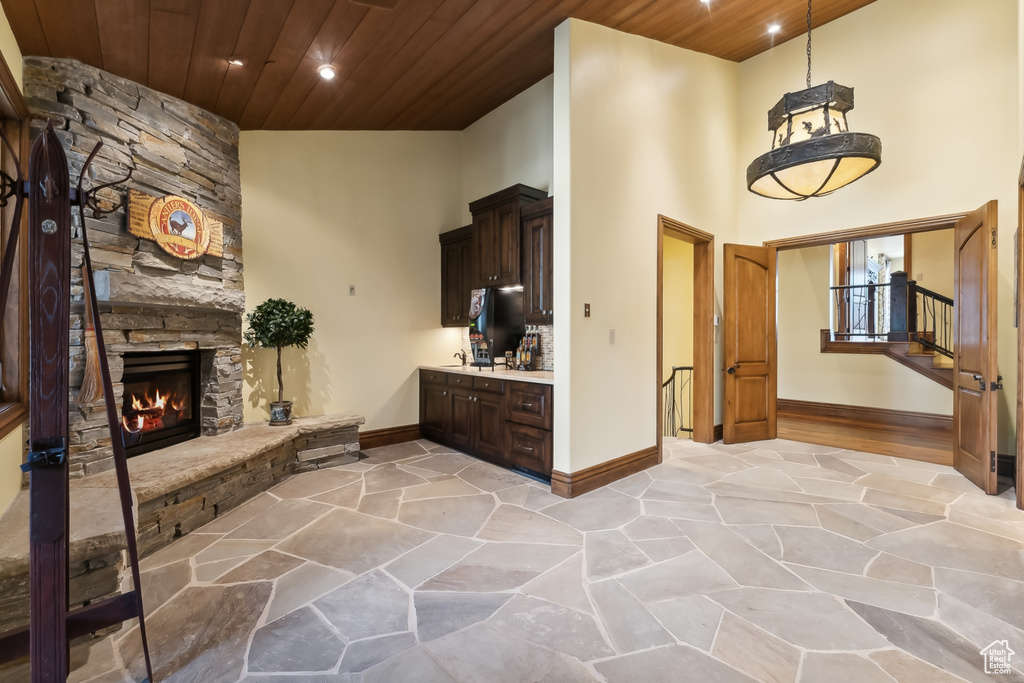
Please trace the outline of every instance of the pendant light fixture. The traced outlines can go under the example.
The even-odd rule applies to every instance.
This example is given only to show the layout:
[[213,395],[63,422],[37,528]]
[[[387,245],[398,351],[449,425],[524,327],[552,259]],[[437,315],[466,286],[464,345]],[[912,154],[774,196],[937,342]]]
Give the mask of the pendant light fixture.
[[755,159],[747,168],[747,185],[751,192],[768,198],[796,200],[827,195],[875,170],[881,164],[881,140],[871,134],[848,132],[847,112],[854,108],[854,89],[831,82],[811,88],[811,0],[808,0],[807,23],[807,89],[787,94],[768,113],[768,122],[773,138],[771,151]]

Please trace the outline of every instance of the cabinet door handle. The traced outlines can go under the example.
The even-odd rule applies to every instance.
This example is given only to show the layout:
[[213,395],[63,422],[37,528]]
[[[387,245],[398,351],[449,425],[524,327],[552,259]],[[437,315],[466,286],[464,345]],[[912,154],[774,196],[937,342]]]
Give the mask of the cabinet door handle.
[[517,444],[517,448],[523,450],[530,452],[531,452],[535,449],[528,447],[526,447],[520,444]]
[[442,394],[442,396],[446,396],[447,395],[447,391],[443,391]]
[[519,405],[519,407],[524,408],[529,407],[533,407],[533,404],[531,403],[522,403],[522,401]]

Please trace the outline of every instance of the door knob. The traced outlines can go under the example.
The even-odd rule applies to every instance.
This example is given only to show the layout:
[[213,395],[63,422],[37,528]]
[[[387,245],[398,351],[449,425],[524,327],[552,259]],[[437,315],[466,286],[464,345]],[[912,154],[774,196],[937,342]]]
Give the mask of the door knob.
[[727,373],[731,375],[735,373],[736,369],[738,369],[740,365],[739,363],[735,363],[735,364],[727,369]]
[[974,380],[979,382],[979,390],[984,391],[986,387],[984,379],[980,374],[974,374],[973,377]]

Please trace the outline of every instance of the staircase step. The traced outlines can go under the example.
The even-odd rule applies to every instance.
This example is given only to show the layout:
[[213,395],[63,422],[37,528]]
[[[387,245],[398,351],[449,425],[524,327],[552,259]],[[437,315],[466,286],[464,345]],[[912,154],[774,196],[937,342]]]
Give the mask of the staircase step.
[[933,360],[933,367],[952,370],[954,366],[954,359],[941,354],[935,354]]

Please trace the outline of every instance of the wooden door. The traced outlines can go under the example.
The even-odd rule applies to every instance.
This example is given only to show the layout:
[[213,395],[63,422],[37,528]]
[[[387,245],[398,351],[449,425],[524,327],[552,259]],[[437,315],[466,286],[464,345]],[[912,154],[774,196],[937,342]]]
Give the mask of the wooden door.
[[448,435],[450,446],[467,451],[472,449],[475,433],[475,408],[472,392],[466,389],[448,389],[451,396],[451,419],[449,425]]
[[482,392],[476,392],[473,397],[475,410],[477,415],[475,454],[498,464],[505,464],[505,425],[502,395]]
[[776,416],[777,390],[776,301],[776,249],[769,247],[724,244],[724,348],[726,371],[724,387],[723,437],[725,444],[776,438],[777,433]]
[[420,426],[423,437],[441,443],[446,442],[449,418],[451,411],[449,394],[446,386],[434,384],[421,384],[420,391]]
[[997,492],[996,454],[997,442],[997,400],[998,380],[996,336],[997,274],[997,202],[992,201],[959,221],[955,227],[954,254],[954,433],[954,468],[990,495]]
[[552,283],[553,279],[552,254],[552,198],[537,203],[537,208],[543,213],[534,213],[531,205],[523,209],[522,252],[522,277],[524,288],[524,316],[526,324],[552,324]]

